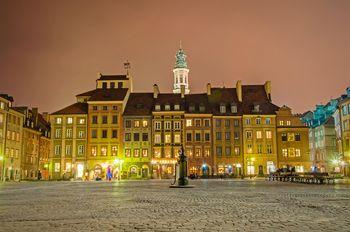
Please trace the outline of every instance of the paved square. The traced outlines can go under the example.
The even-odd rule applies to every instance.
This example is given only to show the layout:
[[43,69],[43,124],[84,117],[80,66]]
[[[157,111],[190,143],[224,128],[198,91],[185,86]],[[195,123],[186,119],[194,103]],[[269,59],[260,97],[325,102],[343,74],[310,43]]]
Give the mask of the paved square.
[[333,185],[310,185],[289,183],[243,180],[201,180],[191,181],[196,187],[192,189],[168,189],[170,180],[152,180],[148,181],[98,182],[40,182],[0,183],[0,231],[235,231],[239,230],[250,231],[350,231],[350,185],[340,183]]

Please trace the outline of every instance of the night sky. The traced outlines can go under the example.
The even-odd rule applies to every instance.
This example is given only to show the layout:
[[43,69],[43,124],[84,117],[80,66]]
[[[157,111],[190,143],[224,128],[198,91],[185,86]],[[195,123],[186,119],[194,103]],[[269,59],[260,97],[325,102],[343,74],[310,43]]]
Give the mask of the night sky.
[[237,80],[242,80],[244,84],[262,84],[267,80],[272,80],[272,97],[275,104],[281,105],[285,104],[293,108],[294,112],[302,112],[314,108],[315,104],[325,103],[332,97],[336,97],[345,92],[346,87],[350,85],[350,1],[331,0],[251,1],[198,1],[156,1],[148,0],[100,1],[74,0],[70,1],[0,0],[0,91],[14,96],[17,106],[21,105],[38,106],[40,111],[55,111],[75,102],[75,94],[94,89],[98,71],[105,74],[116,74],[125,73],[123,62],[128,59],[131,64],[135,91],[152,91],[152,85],[157,82],[161,92],[171,92],[173,80],[172,71],[180,39],[187,55],[190,72],[190,87],[192,92],[205,91],[206,82],[211,82],[213,86],[234,86]]

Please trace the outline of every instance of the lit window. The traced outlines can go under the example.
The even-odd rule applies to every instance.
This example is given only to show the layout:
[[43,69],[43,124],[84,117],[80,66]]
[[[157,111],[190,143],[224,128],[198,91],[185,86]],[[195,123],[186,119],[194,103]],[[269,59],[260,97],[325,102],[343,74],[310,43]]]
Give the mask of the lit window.
[[147,127],[148,125],[148,121],[147,120],[143,120],[142,125],[144,126],[142,127]]
[[171,143],[171,135],[170,134],[166,134],[165,137],[165,143]]
[[288,133],[288,141],[295,141],[295,134],[293,133]]
[[85,120],[86,119],[83,118],[79,119],[79,124],[85,124]]
[[161,143],[161,135],[159,134],[155,134],[154,138],[154,142],[157,144]]
[[289,121],[286,121],[287,126],[290,126],[291,125],[291,121],[287,120]]
[[138,158],[140,155],[140,150],[138,149],[134,149],[133,157],[134,156],[136,158]]
[[256,137],[257,139],[261,139],[262,137],[262,131],[256,131]]
[[180,105],[176,104],[175,106],[174,104],[174,110],[180,110]]
[[300,157],[301,155],[301,150],[299,149],[295,149],[295,155],[296,157]]
[[283,157],[287,157],[288,155],[288,151],[285,147],[283,150],[282,148],[282,153]]
[[112,153],[110,154],[113,156],[117,156],[118,154],[118,150],[117,146],[112,146],[111,149]]
[[226,106],[224,105],[220,105],[220,113],[226,113]]
[[207,157],[211,156],[210,155],[210,148],[205,148],[204,152],[204,156]]
[[154,157],[156,158],[160,158],[161,156],[161,148],[154,148]]
[[72,117],[68,117],[67,120],[67,124],[72,124],[73,122],[73,118]]
[[165,107],[165,109],[166,111],[170,111],[170,105],[166,104]]
[[142,157],[148,157],[148,149],[142,149]]
[[134,127],[137,128],[140,126],[140,121],[136,120],[134,122]]
[[279,123],[280,126],[283,126],[284,125],[284,121],[280,120]]
[[295,157],[295,149],[293,148],[288,148],[288,153],[289,157]]
[[192,119],[186,119],[186,125],[187,127],[191,127],[192,125]]
[[71,172],[72,166],[72,164],[67,162],[66,165],[66,172]]
[[252,153],[252,144],[247,144],[247,153]]
[[237,106],[235,105],[231,105],[231,113],[237,113]]
[[79,145],[78,148],[78,155],[80,155],[84,154],[84,145]]
[[125,156],[126,158],[130,158],[131,156],[131,150],[129,149],[125,149]]
[[67,155],[71,155],[71,145],[66,145],[66,150],[65,154]]
[[180,134],[175,134],[174,137],[174,143],[181,143],[181,138]]
[[102,146],[101,149],[101,154],[102,156],[106,156],[107,154],[107,147],[106,146]]
[[272,132],[270,131],[266,131],[266,138],[268,139],[272,139]]
[[56,119],[56,124],[61,124],[62,123],[62,119],[63,118],[59,117],[57,118]]
[[235,147],[234,150],[235,155],[240,155],[240,148],[239,147]]
[[201,157],[202,153],[201,155],[201,148],[196,148],[195,151],[195,156],[197,157]]
[[158,103],[156,106],[155,104],[155,109],[156,111],[160,111],[161,109],[160,105]]
[[55,172],[60,172],[60,163],[55,163],[54,168]]
[[91,149],[91,156],[96,156],[97,154],[97,150],[96,146],[92,146]]
[[55,155],[60,155],[61,153],[61,146],[59,145],[55,145]]
[[68,138],[72,138],[72,129],[70,128],[66,130],[66,137]]

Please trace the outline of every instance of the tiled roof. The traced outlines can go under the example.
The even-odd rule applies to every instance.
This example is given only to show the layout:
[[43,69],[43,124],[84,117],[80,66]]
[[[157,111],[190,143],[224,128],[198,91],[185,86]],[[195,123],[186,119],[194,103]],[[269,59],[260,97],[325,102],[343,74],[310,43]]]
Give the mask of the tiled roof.
[[78,114],[87,114],[88,110],[88,105],[87,103],[83,103],[77,102],[79,103],[75,103],[60,110],[53,113],[51,114],[54,115],[61,115]]
[[[242,110],[242,103],[238,101],[236,90],[235,88],[211,88],[211,95],[207,96],[212,109],[213,114],[216,115],[237,115],[241,114]],[[232,113],[230,108],[232,104],[237,106],[237,113]],[[226,113],[221,113],[220,110],[220,106],[225,104],[226,108]]]
[[5,99],[11,102],[15,101],[14,100],[13,97],[7,94],[4,94],[0,93],[0,97]]
[[91,97],[87,100],[90,101],[120,101],[124,100],[128,90],[127,88],[117,88],[115,89],[97,89],[93,90],[80,94],[76,95],[79,97],[80,96],[87,96]]
[[186,113],[200,113],[205,114],[212,113],[212,110],[210,105],[208,101],[208,97],[206,93],[201,93],[199,94],[193,94],[185,95],[185,109]]
[[125,75],[105,75],[101,74],[100,78],[97,80],[128,80],[128,77]]
[[[279,108],[279,107],[270,102],[270,101],[266,94],[264,85],[243,85],[242,88],[242,96],[243,110],[243,114],[276,114],[276,112]],[[257,105],[259,105],[259,112],[255,112],[253,107]]]
[[153,106],[153,93],[131,93],[130,95],[124,111],[124,115],[129,116],[135,116],[139,115],[141,116],[146,115],[150,115],[152,114]]
[[185,101],[184,98],[181,98],[181,94],[167,93],[160,93],[157,98],[154,99],[154,105],[160,104],[162,110],[164,110],[164,106],[167,104],[168,104],[172,107],[170,108],[173,109],[173,106],[176,105],[180,105],[180,110],[184,110]]

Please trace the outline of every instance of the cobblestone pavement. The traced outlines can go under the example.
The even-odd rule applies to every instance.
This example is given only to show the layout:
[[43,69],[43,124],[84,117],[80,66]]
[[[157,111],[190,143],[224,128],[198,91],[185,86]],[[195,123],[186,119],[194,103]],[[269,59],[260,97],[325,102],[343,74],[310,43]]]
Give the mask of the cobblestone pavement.
[[148,181],[98,182],[38,182],[0,183],[0,231],[173,231],[311,231],[350,231],[350,182],[343,181],[334,185],[310,185],[289,183],[243,180],[202,180],[190,181],[196,188],[188,189],[168,189],[170,180],[152,180]]

